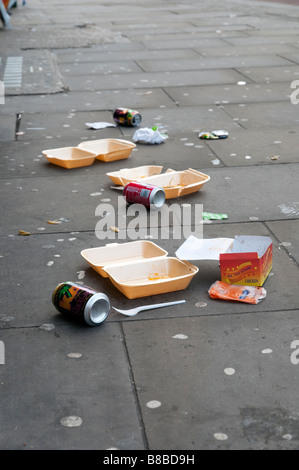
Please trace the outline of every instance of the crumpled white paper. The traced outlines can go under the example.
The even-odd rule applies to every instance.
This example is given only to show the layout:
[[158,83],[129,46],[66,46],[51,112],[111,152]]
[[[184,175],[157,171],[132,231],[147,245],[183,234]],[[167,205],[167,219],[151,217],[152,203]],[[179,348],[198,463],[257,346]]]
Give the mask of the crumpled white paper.
[[150,128],[141,128],[137,130],[136,131],[132,139],[136,142],[142,142],[152,144],[160,144],[164,142],[168,137],[166,135],[162,135],[158,130],[154,130]]
[[88,128],[97,130],[100,129],[111,127],[116,127],[116,125],[111,123],[105,122],[96,122],[92,123],[85,123]]

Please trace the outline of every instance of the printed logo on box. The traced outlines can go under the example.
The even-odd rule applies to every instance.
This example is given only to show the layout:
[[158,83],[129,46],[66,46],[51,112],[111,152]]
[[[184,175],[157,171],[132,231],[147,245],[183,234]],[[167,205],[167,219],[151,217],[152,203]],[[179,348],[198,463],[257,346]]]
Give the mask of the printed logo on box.
[[3,104],[5,104],[5,89],[4,82],[2,81],[0,81],[0,105]]

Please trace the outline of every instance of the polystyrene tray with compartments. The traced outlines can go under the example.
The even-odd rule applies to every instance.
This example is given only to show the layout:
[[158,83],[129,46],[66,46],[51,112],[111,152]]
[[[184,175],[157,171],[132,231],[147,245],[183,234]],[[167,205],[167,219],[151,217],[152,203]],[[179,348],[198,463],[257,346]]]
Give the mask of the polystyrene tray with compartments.
[[92,165],[96,159],[106,162],[110,162],[129,158],[132,151],[136,146],[135,144],[125,140],[117,139],[100,139],[98,140],[82,142],[76,147],[66,147],[44,150],[42,152],[50,163],[69,169],[82,167]]
[[131,182],[136,181],[147,184],[163,187],[166,199],[175,198],[196,192],[202,189],[203,185],[210,180],[210,176],[191,168],[181,171],[175,171],[169,168],[165,173],[161,173],[162,167],[148,166],[143,167],[136,167],[136,168],[120,170],[119,172],[107,173],[107,176],[116,184],[123,186]]
[[80,252],[82,256],[96,272],[104,277],[108,277],[114,286],[129,299],[133,299],[143,297],[165,293],[182,290],[187,288],[193,277],[198,273],[198,268],[187,261],[180,260],[174,257],[167,257],[168,253],[163,249],[151,241],[138,240],[138,241],[119,244],[114,243],[101,247],[85,249]]

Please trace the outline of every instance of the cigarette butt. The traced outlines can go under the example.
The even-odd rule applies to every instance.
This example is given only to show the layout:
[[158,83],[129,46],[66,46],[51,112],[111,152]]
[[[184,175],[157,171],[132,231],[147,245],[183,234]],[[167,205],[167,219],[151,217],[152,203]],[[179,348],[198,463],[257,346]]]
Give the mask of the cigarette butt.
[[23,230],[19,230],[19,235],[22,236],[27,236],[31,235],[31,233]]

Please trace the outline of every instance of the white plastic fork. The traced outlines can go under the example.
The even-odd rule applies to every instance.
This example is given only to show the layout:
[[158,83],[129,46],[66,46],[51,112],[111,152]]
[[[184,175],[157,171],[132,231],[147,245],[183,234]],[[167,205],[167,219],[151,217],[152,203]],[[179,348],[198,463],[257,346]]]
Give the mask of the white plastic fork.
[[187,301],[185,300],[179,300],[181,301],[167,302],[158,304],[154,304],[150,305],[137,307],[132,309],[124,310],[123,310],[113,307],[112,308],[118,312],[124,315],[131,316],[133,316],[139,313],[140,311],[153,309],[158,308],[160,308],[173,305],[185,303]]

